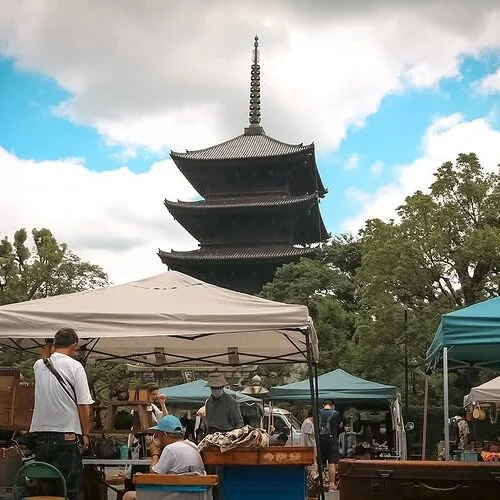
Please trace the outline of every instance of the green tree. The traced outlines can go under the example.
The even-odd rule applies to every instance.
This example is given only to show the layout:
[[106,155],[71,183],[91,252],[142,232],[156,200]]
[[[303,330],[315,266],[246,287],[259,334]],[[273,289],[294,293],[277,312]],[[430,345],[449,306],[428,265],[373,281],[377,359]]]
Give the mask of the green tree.
[[318,250],[314,258],[304,258],[297,263],[293,263],[282,266],[277,270],[273,281],[265,285],[260,295],[266,298],[282,302],[302,304],[308,306],[310,314],[314,321],[320,345],[321,357],[319,365],[321,370],[329,370],[345,364],[346,345],[354,334],[356,305],[356,292],[355,275],[361,261],[361,242],[350,235],[343,235],[334,238],[331,243]]
[[100,266],[83,261],[69,249],[65,243],[59,243],[48,229],[33,229],[32,234],[33,244],[31,249],[28,240],[28,235],[26,229],[19,229],[14,235],[12,242],[5,236],[0,242],[0,305],[29,300],[49,296],[76,292],[91,288],[97,288],[108,284],[108,277]]
[[[360,295],[356,334],[350,347],[356,369],[363,374],[375,374],[377,379],[403,386],[405,359],[411,364],[412,375],[417,378],[414,397],[421,398],[425,353],[442,314],[454,308],[465,306],[498,294],[500,261],[500,178],[497,172],[485,172],[475,154],[459,154],[455,163],[446,162],[437,171],[428,193],[417,192],[406,199],[404,204],[398,208],[399,221],[383,222],[379,220],[369,220],[363,232],[362,264],[358,274]],[[405,313],[409,319],[405,326]]]
[[[32,245],[28,240],[28,232],[24,229],[18,229],[11,242],[6,236],[0,242],[0,305],[30,300],[50,296],[76,292],[91,288],[96,288],[109,284],[108,277],[101,267],[84,261],[68,249],[66,243],[59,243],[48,229],[32,229]],[[19,367],[26,378],[31,379],[32,373],[33,357],[25,353],[3,348],[0,352],[0,366],[14,366]]]

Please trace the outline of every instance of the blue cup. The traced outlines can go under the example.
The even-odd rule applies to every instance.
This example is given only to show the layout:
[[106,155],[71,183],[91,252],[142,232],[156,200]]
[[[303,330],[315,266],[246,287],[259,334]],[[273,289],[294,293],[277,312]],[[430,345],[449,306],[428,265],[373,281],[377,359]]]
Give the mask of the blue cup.
[[127,445],[125,444],[124,444],[120,446],[120,458],[121,460],[125,460],[129,458],[129,449]]

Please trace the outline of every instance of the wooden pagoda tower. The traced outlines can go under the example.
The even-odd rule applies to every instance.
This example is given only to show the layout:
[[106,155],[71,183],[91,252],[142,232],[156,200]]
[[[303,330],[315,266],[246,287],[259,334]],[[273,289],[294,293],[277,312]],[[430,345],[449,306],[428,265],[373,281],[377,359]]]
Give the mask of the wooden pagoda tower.
[[179,169],[204,199],[200,201],[186,202],[165,200],[165,206],[177,221],[200,243],[198,249],[191,251],[159,251],[159,258],[170,268],[226,288],[253,294],[259,292],[264,284],[271,281],[277,267],[313,253],[315,244],[329,239],[319,209],[319,200],[328,192],[323,185],[316,165],[314,144],[288,144],[268,136],[261,126],[260,99],[260,73],[258,40],[255,36],[251,76],[249,126],[245,128],[243,134],[227,141],[205,149],[182,152],[171,151],[171,157]]

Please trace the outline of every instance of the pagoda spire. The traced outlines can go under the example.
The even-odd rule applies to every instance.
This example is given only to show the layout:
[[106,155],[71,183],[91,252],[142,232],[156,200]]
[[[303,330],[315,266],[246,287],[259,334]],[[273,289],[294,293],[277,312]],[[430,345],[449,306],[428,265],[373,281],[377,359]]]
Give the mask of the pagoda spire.
[[264,130],[260,125],[261,118],[260,101],[260,75],[259,52],[258,36],[256,35],[254,39],[254,47],[252,53],[251,78],[250,87],[249,125],[249,127],[245,128],[245,135],[252,135],[263,134]]

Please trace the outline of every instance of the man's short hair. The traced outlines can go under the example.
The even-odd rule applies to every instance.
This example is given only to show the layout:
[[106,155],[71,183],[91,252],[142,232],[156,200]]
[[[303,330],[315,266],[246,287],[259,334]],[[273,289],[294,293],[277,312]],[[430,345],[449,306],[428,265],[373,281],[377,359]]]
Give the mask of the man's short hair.
[[54,337],[54,345],[57,349],[57,347],[69,347],[73,344],[78,343],[78,336],[73,328],[60,328],[56,333]]
[[335,403],[331,400],[326,400],[323,402],[323,406],[327,406],[327,405],[331,406],[335,406]]
[[307,417],[313,417],[313,415],[314,413],[312,408],[309,408],[307,413]]

